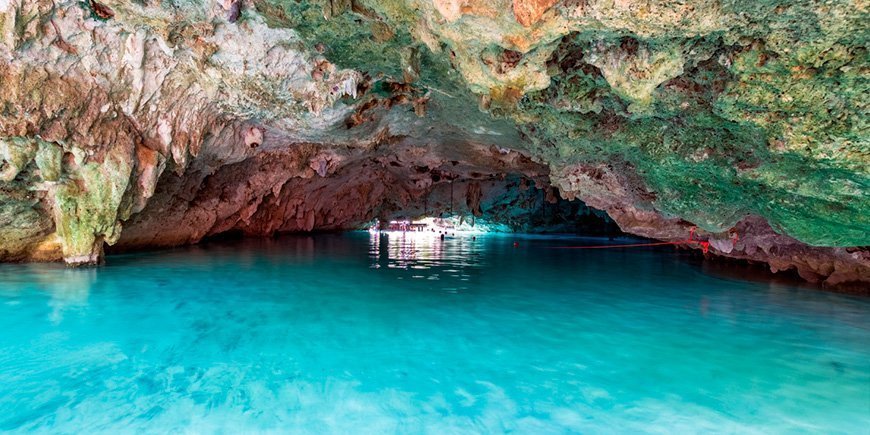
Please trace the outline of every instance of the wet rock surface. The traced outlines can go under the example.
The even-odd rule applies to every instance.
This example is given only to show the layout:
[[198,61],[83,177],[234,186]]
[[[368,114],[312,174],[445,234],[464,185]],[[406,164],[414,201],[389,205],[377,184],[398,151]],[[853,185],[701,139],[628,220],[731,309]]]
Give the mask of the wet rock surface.
[[91,1],[1,0],[0,17],[0,259],[7,261],[65,261],[70,264],[98,264],[107,245],[128,249],[186,244],[229,231],[258,236],[281,232],[351,229],[376,219],[446,214],[493,220],[521,230],[540,229],[546,204],[580,201],[612,218],[623,231],[707,251],[706,255],[768,263],[772,271],[793,270],[806,280],[834,287],[864,286],[870,281],[870,153],[867,126],[867,11],[865,3],[846,0],[823,2],[603,1],[355,0],[351,1],[213,0]]

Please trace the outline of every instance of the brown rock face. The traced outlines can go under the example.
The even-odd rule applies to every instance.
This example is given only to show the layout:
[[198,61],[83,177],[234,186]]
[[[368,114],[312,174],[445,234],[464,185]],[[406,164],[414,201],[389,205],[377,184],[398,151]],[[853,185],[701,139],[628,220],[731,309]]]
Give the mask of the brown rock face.
[[266,236],[281,232],[356,229],[376,219],[407,218],[445,213],[481,215],[481,202],[491,201],[495,197],[510,197],[514,188],[508,186],[507,175],[546,182],[546,168],[519,154],[505,156],[482,146],[474,146],[450,157],[461,160],[448,160],[427,148],[421,148],[400,140],[394,144],[372,153],[361,153],[339,156],[328,147],[318,144],[288,144],[268,149],[236,164],[222,166],[211,174],[191,173],[180,176],[170,174],[162,180],[147,207],[124,223],[124,230],[117,246],[122,249],[177,245],[197,242],[203,238],[232,230],[253,236]]
[[[740,123],[752,121],[768,126],[807,111],[786,106],[768,118],[720,121],[705,109],[743,114],[739,92],[761,81],[767,90],[779,72],[766,64],[778,61],[760,41],[727,48],[717,39],[678,42],[682,33],[669,31],[679,23],[690,37],[724,30],[711,9],[670,3],[618,1],[610,10],[598,3],[521,0],[505,1],[439,0],[404,9],[397,2],[331,1],[315,15],[327,33],[306,22],[312,14],[287,14],[307,4],[235,1],[193,2],[189,12],[158,2],[0,1],[0,261],[64,261],[72,265],[102,262],[106,245],[120,250],[183,245],[228,232],[262,237],[280,232],[356,229],[374,220],[447,214],[514,224],[536,206],[529,193],[543,188],[539,203],[575,198],[608,214],[626,232],[706,251],[707,255],[767,263],[772,271],[796,270],[804,279],[833,287],[866,288],[870,278],[870,253],[866,246],[849,247],[831,231],[828,247],[807,245],[771,216],[801,231],[799,198],[812,198],[813,214],[850,212],[866,208],[866,187],[850,178],[832,183],[846,172],[812,161],[807,173],[819,176],[790,180],[786,172],[806,161],[783,153],[795,140],[816,134],[811,122],[778,127],[785,137],[757,140],[759,130]],[[373,34],[347,47],[347,14],[354,14]],[[622,36],[630,27],[639,37],[596,41],[575,40],[600,26]],[[867,241],[865,218],[826,227],[848,229],[850,240]],[[847,134],[845,141],[828,141],[849,150],[844,161],[857,167],[866,157]],[[821,75],[819,67],[786,69],[804,81]],[[738,203],[753,200],[745,192],[774,198],[752,209]],[[821,47],[819,51],[847,63],[847,53]],[[827,100],[832,111],[852,107],[833,97]],[[744,81],[730,87],[726,82],[740,73]],[[360,50],[375,42],[384,53]],[[838,65],[830,74],[858,70]],[[646,41],[659,33],[666,35],[665,42]],[[842,157],[819,146],[819,155]],[[399,46],[409,39],[423,41],[411,47]],[[718,121],[727,127],[724,133],[710,126]],[[859,199],[854,207],[839,198]]]
[[556,2],[556,0],[513,0],[513,11],[517,21],[522,25],[526,27],[530,27],[539,21],[545,12],[553,6]]

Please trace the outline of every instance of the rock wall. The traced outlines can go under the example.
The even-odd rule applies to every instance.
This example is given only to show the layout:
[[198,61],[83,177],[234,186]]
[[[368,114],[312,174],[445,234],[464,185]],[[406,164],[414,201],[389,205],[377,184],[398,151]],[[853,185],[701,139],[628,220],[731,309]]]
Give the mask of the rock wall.
[[833,286],[861,286],[870,281],[870,150],[867,122],[867,4],[851,0],[783,2],[584,0],[350,0],[346,1],[272,0],[0,0],[0,260],[91,264],[101,261],[106,244],[126,249],[187,244],[230,230],[250,235],[355,228],[374,219],[444,213],[485,217],[521,228],[535,206],[527,190],[533,186],[605,211],[625,232],[705,249],[708,255],[767,262],[773,271],[794,269],[805,279]]

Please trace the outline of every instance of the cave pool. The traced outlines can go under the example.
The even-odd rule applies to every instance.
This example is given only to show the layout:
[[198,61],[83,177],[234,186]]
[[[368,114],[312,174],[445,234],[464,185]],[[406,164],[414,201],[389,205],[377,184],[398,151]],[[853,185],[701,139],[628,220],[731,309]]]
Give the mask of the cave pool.
[[355,233],[225,241],[166,251],[110,255],[104,267],[77,269],[48,264],[1,264],[0,275],[0,433],[391,433],[465,434],[470,433],[560,434],[565,433],[786,433],[867,434],[870,429],[870,301],[745,272],[714,269],[694,257],[671,248],[564,250],[555,246],[627,242],[552,236],[460,235],[441,241],[435,233]]

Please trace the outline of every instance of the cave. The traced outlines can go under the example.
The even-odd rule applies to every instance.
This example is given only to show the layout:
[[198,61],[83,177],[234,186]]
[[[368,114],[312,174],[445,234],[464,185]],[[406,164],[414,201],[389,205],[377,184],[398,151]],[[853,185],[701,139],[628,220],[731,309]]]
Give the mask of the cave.
[[790,432],[857,433],[866,430],[870,364],[870,138],[867,127],[868,66],[866,5],[858,1],[574,0],[0,0],[0,331],[0,433],[615,433]]

